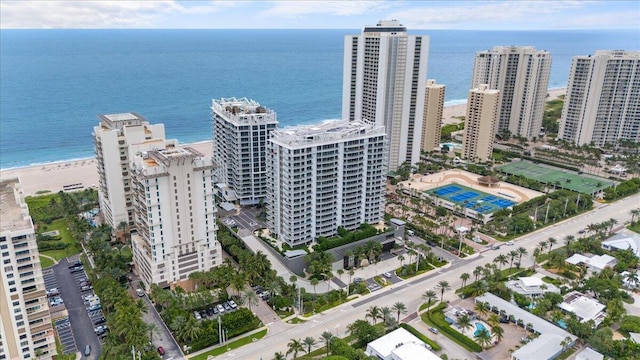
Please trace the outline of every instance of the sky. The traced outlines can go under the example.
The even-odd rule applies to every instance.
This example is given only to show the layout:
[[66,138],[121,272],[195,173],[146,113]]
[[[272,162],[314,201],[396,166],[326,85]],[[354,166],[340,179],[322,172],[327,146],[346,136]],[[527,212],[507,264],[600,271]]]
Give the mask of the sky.
[[264,29],[269,28],[300,29],[359,29],[366,25],[375,25],[380,19],[397,19],[410,30],[435,30],[444,29],[467,30],[543,30],[566,29],[637,29],[640,37],[640,1],[594,1],[572,0],[502,1],[422,1],[416,0],[392,1],[388,0],[370,1],[361,0],[323,1],[245,1],[227,0],[223,1],[163,0],[130,1],[52,0],[1,0],[0,5],[0,29],[154,29],[223,28]]

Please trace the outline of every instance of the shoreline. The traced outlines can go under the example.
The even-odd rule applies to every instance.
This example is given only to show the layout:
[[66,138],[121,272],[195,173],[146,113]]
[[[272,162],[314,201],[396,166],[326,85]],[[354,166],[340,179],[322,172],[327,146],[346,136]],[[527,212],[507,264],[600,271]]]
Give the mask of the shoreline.
[[[63,190],[64,185],[82,184],[82,189],[96,187],[99,179],[97,170],[95,156],[77,159],[63,160],[46,163],[38,163],[28,166],[0,169],[0,180],[19,177],[25,196],[37,195],[39,191],[48,191],[55,193]],[[466,115],[466,103],[444,106],[442,125],[462,122],[458,117]],[[200,142],[180,144],[180,145],[193,147],[204,154],[213,155],[213,140],[205,140]],[[547,101],[553,100],[566,93],[566,88],[548,89]]]

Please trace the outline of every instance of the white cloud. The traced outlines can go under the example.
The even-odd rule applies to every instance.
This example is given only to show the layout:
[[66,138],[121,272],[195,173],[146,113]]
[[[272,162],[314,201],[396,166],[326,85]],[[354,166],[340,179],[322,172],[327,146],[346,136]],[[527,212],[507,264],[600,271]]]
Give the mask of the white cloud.
[[167,17],[195,14],[206,14],[215,12],[233,5],[233,2],[189,2],[169,0],[139,1],[68,1],[1,1],[0,6],[0,27],[5,28],[151,28],[168,26],[162,20]]
[[361,15],[376,9],[381,9],[390,8],[390,3],[383,1],[346,1],[274,1],[269,9],[263,12],[263,15],[275,17],[297,17],[303,15],[329,15],[346,16]]

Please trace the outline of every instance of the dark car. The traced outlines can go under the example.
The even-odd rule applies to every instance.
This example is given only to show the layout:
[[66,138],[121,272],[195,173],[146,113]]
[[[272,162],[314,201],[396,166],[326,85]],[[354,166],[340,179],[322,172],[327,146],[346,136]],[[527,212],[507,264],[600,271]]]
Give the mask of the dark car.
[[106,323],[106,319],[103,317],[101,317],[93,321],[94,325],[101,325]]
[[78,266],[82,266],[81,262],[79,261],[75,261],[68,264],[70,265],[68,266],[70,269],[75,267]]
[[216,315],[220,312],[219,311],[217,307],[213,307],[212,310],[214,315]]
[[160,345],[157,349],[157,350],[160,355],[164,355],[165,353],[165,351],[163,347],[161,346]]

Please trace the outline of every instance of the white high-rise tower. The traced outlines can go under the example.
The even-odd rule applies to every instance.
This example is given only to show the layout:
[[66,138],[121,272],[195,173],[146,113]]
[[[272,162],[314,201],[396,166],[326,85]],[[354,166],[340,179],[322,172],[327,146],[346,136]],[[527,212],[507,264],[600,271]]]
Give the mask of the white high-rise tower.
[[636,142],[640,142],[640,51],[624,51],[620,50],[608,51],[595,51],[593,56],[577,56],[573,58],[569,77],[567,93],[564,103],[558,137],[563,140],[580,145],[593,143],[597,146],[602,146],[607,143],[616,144],[620,139]]
[[429,36],[407,35],[407,29],[396,20],[381,21],[375,26],[366,26],[360,35],[350,35],[345,37],[344,54],[342,119],[372,121],[378,126],[384,126],[389,140],[389,171],[394,171],[405,162],[414,164],[420,161],[421,140],[429,42]]
[[496,133],[500,134],[507,130],[513,135],[519,135],[530,139],[539,136],[543,118],[551,66],[551,54],[545,50],[537,51],[531,46],[497,46],[490,50],[477,52],[475,58],[471,88],[477,88],[482,84],[487,84],[489,89],[496,89],[500,91],[500,105]]

